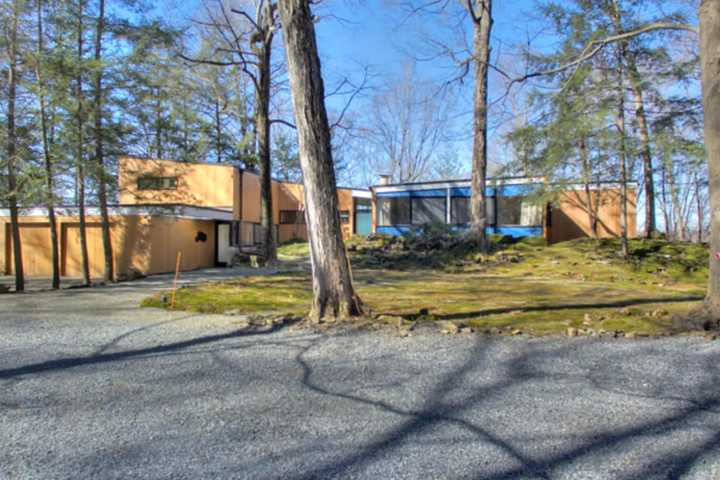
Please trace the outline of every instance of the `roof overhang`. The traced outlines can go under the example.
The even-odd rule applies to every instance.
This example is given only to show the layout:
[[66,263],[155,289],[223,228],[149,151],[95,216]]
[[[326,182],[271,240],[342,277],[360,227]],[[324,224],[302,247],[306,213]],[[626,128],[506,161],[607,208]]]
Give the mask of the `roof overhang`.
[[[207,207],[201,207],[185,205],[117,205],[108,207],[108,216],[155,216],[203,220],[211,220],[230,221],[234,219],[232,210]],[[30,208],[20,208],[19,216],[32,217],[46,217],[48,213],[46,207],[34,207]],[[54,213],[59,216],[79,216],[79,210],[78,206],[57,206]],[[100,207],[90,206],[85,208],[85,216],[100,216]],[[10,216],[9,209],[0,209],[0,216]]]

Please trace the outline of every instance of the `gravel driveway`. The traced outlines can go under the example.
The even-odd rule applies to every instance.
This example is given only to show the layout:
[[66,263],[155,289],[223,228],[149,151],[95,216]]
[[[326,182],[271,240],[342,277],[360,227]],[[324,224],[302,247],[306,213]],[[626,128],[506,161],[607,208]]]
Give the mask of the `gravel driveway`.
[[539,339],[422,335],[401,339],[386,333],[349,333],[327,336],[300,330],[243,331],[235,318],[193,315],[136,308],[137,303],[152,287],[125,283],[124,287],[0,296],[0,479],[98,478],[196,479],[201,478],[358,478],[613,479],[720,478],[720,343],[688,338],[653,340]]

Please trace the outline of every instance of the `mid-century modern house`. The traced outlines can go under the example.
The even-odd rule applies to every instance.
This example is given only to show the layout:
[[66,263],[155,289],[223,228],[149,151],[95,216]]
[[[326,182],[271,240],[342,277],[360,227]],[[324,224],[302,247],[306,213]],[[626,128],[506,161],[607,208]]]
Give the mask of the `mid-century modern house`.
[[[239,247],[257,245],[260,241],[260,184],[258,175],[231,165],[193,163],[124,157],[119,160],[118,181],[118,204],[110,207],[111,231],[115,269],[118,275],[166,273],[174,270],[178,252],[182,253],[181,270],[189,270],[228,264]],[[344,238],[376,232],[398,235],[428,222],[440,222],[463,228],[470,220],[470,180],[377,185],[369,190],[338,188],[337,193]],[[565,186],[553,202],[539,201],[536,192],[546,182],[539,178],[499,178],[488,181],[487,215],[490,220],[489,232],[515,236],[544,236],[550,243],[591,235],[587,211],[587,194],[581,186]],[[50,232],[46,208],[21,209],[20,227],[25,274],[43,278],[52,274]],[[307,239],[304,210],[304,187],[298,183],[272,181],[274,237],[280,243],[293,239]],[[78,212],[76,207],[56,207],[60,249],[61,276],[79,277],[82,273]],[[591,198],[596,209],[599,235],[603,237],[619,236],[620,230],[620,186],[611,182],[592,185]],[[86,212],[88,248],[91,276],[102,277],[104,260],[99,211],[98,207],[87,207]],[[13,263],[11,228],[8,210],[0,209],[0,273],[12,275]],[[628,232],[635,236],[635,187],[629,190]]]
[[[119,161],[118,179],[119,203],[109,208],[115,269],[118,275],[163,273],[174,271],[178,251],[182,253],[182,271],[228,264],[238,246],[258,244],[260,237],[260,184],[258,175],[231,165],[191,163],[123,157]],[[42,277],[52,275],[50,232],[46,208],[21,209],[20,228],[23,250],[23,262],[26,275]],[[306,239],[303,185],[297,183],[272,181],[274,237],[281,243],[295,238]],[[61,275],[68,277],[79,277],[82,273],[78,212],[76,207],[59,206],[56,210],[61,258]],[[372,232],[371,195],[367,190],[339,188],[337,192],[344,238]],[[91,276],[102,277],[104,261],[99,209],[89,206],[86,210],[88,248]],[[9,212],[0,208],[0,273],[10,275],[14,269]]]
[[[488,223],[487,232],[515,237],[542,236],[552,243],[593,235],[588,213],[588,196],[583,185],[563,185],[552,202],[541,200],[540,190],[547,191],[547,182],[542,178],[515,177],[511,178],[492,178],[488,180],[486,192],[487,198],[486,208]],[[379,233],[400,235],[415,227],[429,223],[442,223],[460,228],[467,227],[470,221],[470,180],[455,180],[412,183],[390,184],[386,181],[372,188],[374,211],[374,229]],[[598,235],[602,237],[616,237],[620,235],[621,186],[615,182],[592,183],[590,196],[596,216]],[[636,226],[635,185],[628,186],[628,235],[634,237]]]

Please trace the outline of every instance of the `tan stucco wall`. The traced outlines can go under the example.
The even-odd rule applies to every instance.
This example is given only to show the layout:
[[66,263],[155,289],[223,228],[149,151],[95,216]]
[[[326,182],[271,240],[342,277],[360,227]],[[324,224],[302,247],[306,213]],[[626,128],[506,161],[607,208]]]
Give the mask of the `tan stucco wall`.
[[[551,227],[546,228],[546,236],[551,243],[591,236],[592,231],[588,215],[587,197],[584,190],[569,190],[560,194],[552,209]],[[601,238],[620,237],[621,203],[620,189],[604,189],[591,191],[593,205],[597,205],[598,221],[598,233]],[[632,188],[628,193],[628,236],[633,239],[636,235],[636,191]]]
[[[235,209],[240,185],[240,170],[230,165],[188,163],[165,160],[143,159],[122,156],[119,161],[119,174],[118,179],[120,204],[182,204],[209,207]],[[137,179],[144,176],[177,177],[177,188],[170,190],[137,190]]]
[[[182,250],[181,270],[211,267],[215,264],[215,226],[213,221],[153,216],[112,216],[111,221],[111,230],[115,268],[118,275],[126,275],[133,270],[146,274],[164,273],[174,271],[177,252]],[[20,217],[23,245],[23,263],[28,277],[52,275],[49,229],[46,217]],[[78,219],[74,217],[58,217],[62,276],[77,277],[82,276]],[[99,217],[87,217],[88,253],[92,278],[102,278],[104,257]],[[12,254],[11,241],[5,241],[9,228],[9,218],[0,217],[1,245],[0,271],[6,274],[12,274]],[[195,242],[198,230],[204,232],[208,239],[204,242]]]
[[[279,242],[282,243],[295,238],[307,239],[306,228],[302,225],[279,225],[280,215],[280,210],[289,210],[296,211],[304,209],[304,189],[303,184],[272,181],[273,223],[278,225]],[[260,223],[260,187],[259,176],[250,172],[242,172],[242,221]],[[348,189],[338,189],[339,209],[350,211],[350,223],[343,226],[343,236],[346,240],[351,236],[354,218],[352,191]]]

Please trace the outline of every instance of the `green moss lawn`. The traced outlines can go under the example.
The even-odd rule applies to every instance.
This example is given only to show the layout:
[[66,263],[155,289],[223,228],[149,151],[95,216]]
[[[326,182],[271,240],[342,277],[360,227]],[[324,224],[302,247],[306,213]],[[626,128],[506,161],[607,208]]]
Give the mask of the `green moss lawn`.
[[[480,330],[515,329],[538,335],[565,333],[569,326],[585,329],[632,332],[653,335],[676,332],[675,316],[684,315],[700,306],[707,275],[707,249],[702,246],[654,241],[631,241],[631,259],[623,260],[617,254],[619,247],[617,241],[580,240],[547,246],[535,239],[510,245],[497,245],[493,254],[485,255],[462,249],[421,253],[388,248],[383,243],[391,240],[381,238],[374,242],[350,241],[356,286],[363,301],[373,313],[402,317],[412,320],[456,320]],[[308,272],[260,276],[179,289],[175,309],[214,313],[232,311],[243,314],[306,314],[312,293]],[[280,258],[291,263],[303,260],[308,254],[307,244],[296,243],[279,247]],[[144,300],[144,306],[162,307],[161,294]],[[428,309],[429,315],[419,316],[420,309]]]

